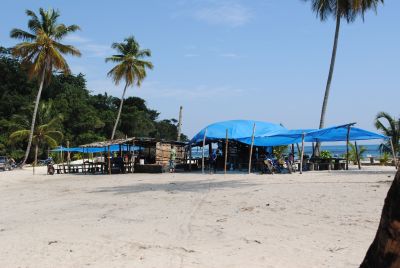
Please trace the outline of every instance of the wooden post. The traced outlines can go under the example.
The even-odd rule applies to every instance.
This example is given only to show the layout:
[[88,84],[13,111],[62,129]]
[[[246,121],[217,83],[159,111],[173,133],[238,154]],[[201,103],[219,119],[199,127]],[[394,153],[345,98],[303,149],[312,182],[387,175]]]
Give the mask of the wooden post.
[[348,125],[347,130],[346,148],[346,170],[350,169],[349,168],[349,148],[350,132],[350,127],[352,126]]
[[111,175],[111,160],[110,151],[110,147],[108,144],[108,174]]
[[361,169],[360,157],[359,155],[358,148],[356,140],[355,142],[356,157],[356,158],[359,170],[360,169]]
[[252,173],[251,172],[252,156],[253,147],[254,143],[254,138],[256,125],[254,122],[253,129],[251,143],[249,157],[249,159],[248,174]]
[[181,135],[182,119],[182,114],[183,108],[184,107],[180,106],[179,117],[177,133],[177,141],[180,141],[181,139]]
[[189,171],[193,170],[192,169],[192,147],[190,143],[189,146],[189,153],[188,151],[189,155]]
[[70,153],[69,149],[70,143],[69,145],[69,140],[67,140],[67,151],[68,149],[67,154],[67,163],[68,167],[67,170],[68,168],[68,173],[70,173]]
[[226,129],[226,135],[225,148],[225,152],[224,167],[224,174],[226,174],[227,168],[227,162],[228,146],[228,129]]
[[209,170],[210,175],[212,172],[211,167],[212,169],[211,165],[212,151],[212,145],[211,141],[208,145],[208,149],[209,161],[208,160],[209,164],[208,163]]
[[204,174],[204,150],[206,139],[207,129],[206,127],[204,134],[202,146],[202,174]]
[[304,148],[304,141],[305,135],[303,132],[302,137],[302,144],[301,151],[300,166],[300,174],[302,174],[303,164]]
[[394,148],[392,139],[391,138],[389,139],[390,141],[392,152],[393,158],[394,160],[395,168],[398,169],[396,154]]

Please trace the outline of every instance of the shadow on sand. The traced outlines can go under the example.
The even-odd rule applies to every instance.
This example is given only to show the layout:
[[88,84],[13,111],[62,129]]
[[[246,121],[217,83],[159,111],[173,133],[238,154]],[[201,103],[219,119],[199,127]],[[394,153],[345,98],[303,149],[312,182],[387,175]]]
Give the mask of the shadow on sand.
[[216,182],[212,182],[204,180],[197,180],[195,181],[178,181],[162,183],[141,183],[129,185],[122,186],[108,187],[102,187],[95,191],[89,193],[105,193],[124,194],[139,193],[155,191],[178,192],[201,192],[211,190],[217,190],[227,188],[236,188],[251,187],[256,186],[259,184],[251,183],[241,180],[233,180]]

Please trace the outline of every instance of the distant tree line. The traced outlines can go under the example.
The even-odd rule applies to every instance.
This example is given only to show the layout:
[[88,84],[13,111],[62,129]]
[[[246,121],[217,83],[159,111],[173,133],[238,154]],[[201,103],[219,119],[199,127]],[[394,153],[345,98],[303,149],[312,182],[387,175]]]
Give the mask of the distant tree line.
[[[53,74],[49,85],[43,89],[41,102],[52,109],[46,108],[46,114],[51,118],[61,117],[58,129],[63,135],[63,146],[68,139],[71,147],[87,143],[109,139],[111,135],[121,100],[106,93],[102,94],[93,94],[87,89],[84,74],[73,75]],[[10,134],[16,131],[29,128],[37,90],[38,80],[29,80],[27,71],[19,61],[11,56],[9,49],[0,46],[0,155],[8,155],[22,160],[26,146],[25,142],[11,143]],[[115,138],[130,137],[139,137],[143,136],[171,140],[177,140],[177,120],[173,119],[165,120],[158,120],[159,112],[147,107],[143,99],[136,97],[130,97],[125,99],[121,114],[120,125],[115,134]],[[39,157],[46,157],[48,147],[40,148]],[[187,140],[186,136],[182,135],[182,140]],[[29,160],[33,159],[32,151]],[[41,109],[38,113],[40,118]]]

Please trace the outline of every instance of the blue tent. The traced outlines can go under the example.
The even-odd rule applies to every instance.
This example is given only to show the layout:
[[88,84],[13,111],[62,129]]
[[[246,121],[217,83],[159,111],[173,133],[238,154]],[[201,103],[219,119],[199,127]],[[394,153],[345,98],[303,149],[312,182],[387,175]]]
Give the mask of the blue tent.
[[271,135],[287,130],[283,126],[276,124],[266,122],[247,120],[231,120],[229,121],[218,122],[207,126],[194,136],[190,142],[192,144],[198,144],[202,143],[204,137],[205,131],[207,128],[206,138],[206,142],[214,142],[226,139],[226,130],[228,130],[228,138],[231,140],[237,140],[245,138],[251,138],[254,124],[256,125],[255,132],[255,136],[260,136]]
[[[51,151],[56,152],[72,152],[87,153],[91,153],[108,152],[108,148],[106,147],[90,147],[86,148],[78,147],[68,148],[60,146],[60,147]],[[110,152],[117,152],[121,149],[119,149],[119,145],[115,144],[110,146]],[[130,146],[130,151],[138,150],[142,147],[136,146]],[[129,146],[125,145],[121,145],[122,149],[122,151],[129,151]]]
[[[271,135],[257,136],[254,139],[254,146],[272,146],[287,145],[297,143],[301,143],[303,134],[304,134],[304,142],[326,142],[347,141],[347,133],[349,125],[348,123],[347,125],[343,125],[320,129],[315,130],[311,129],[288,130],[275,134]],[[350,124],[349,140],[353,141],[358,140],[389,139],[386,136],[365,130],[358,128],[352,127]],[[246,138],[238,139],[238,141],[248,144],[251,144],[251,136]]]
[[[308,142],[331,141],[347,141],[347,133],[349,125],[343,125],[337,126],[316,130],[306,133],[305,137],[305,141]],[[388,137],[383,135],[365,130],[358,128],[350,126],[349,140],[363,140],[384,139],[388,139]]]

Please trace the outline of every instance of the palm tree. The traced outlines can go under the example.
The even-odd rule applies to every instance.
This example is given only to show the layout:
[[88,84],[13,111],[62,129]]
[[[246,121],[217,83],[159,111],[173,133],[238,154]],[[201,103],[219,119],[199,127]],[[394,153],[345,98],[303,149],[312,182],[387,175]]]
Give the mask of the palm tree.
[[[333,48],[331,58],[329,71],[326,85],[322,108],[321,112],[319,128],[323,128],[325,124],[325,118],[328,101],[333,74],[336,57],[340,28],[341,19],[345,19],[349,23],[353,22],[356,19],[357,15],[361,15],[363,19],[366,11],[370,9],[376,10],[379,3],[384,3],[384,0],[302,0],[305,1],[310,1],[311,3],[312,9],[319,17],[321,21],[324,21],[330,17],[334,17],[336,21],[336,27],[335,31]],[[319,146],[321,145],[317,143],[316,151],[319,152]]]
[[70,45],[66,45],[59,43],[63,38],[70,33],[79,30],[79,26],[75,25],[67,26],[56,21],[61,14],[57,11],[52,9],[46,10],[39,8],[39,16],[30,10],[26,10],[26,14],[30,17],[28,24],[29,32],[19,29],[13,29],[9,35],[13,38],[24,40],[12,48],[12,54],[21,59],[23,65],[28,66],[28,73],[30,78],[37,77],[39,82],[39,89],[36,98],[29,135],[27,148],[24,159],[21,165],[25,164],[30,152],[35,126],[36,117],[44,82],[49,83],[53,70],[59,70],[69,75],[70,71],[68,64],[61,54],[67,55],[80,56],[81,54],[78,49]]
[[[388,113],[384,112],[380,112],[376,115],[375,122],[375,127],[382,132],[385,136],[390,137],[391,140],[393,145],[393,149],[396,156],[399,151],[400,133],[400,119],[397,119],[389,115]],[[392,148],[389,140],[389,143],[382,147]],[[388,122],[385,125],[382,121],[383,119]]]
[[[32,137],[32,142],[35,147],[35,155],[34,166],[36,166],[37,162],[38,151],[40,146],[46,145],[51,148],[56,147],[63,137],[63,135],[60,131],[56,130],[61,118],[58,116],[53,118],[50,122],[37,126],[34,131]],[[14,143],[28,140],[31,135],[31,131],[28,129],[21,129],[23,130],[18,130],[14,132],[10,135],[10,141]]]
[[111,48],[117,49],[118,54],[114,55],[110,57],[106,58],[106,62],[113,62],[118,64],[108,72],[108,76],[112,78],[117,86],[121,80],[125,80],[125,85],[122,96],[116,121],[112,132],[111,139],[114,139],[115,134],[117,126],[119,122],[123,104],[126,91],[127,87],[135,84],[140,88],[141,83],[146,76],[146,68],[153,69],[153,64],[149,61],[144,60],[145,57],[150,57],[152,52],[148,49],[140,49],[140,46],[133,36],[130,36],[121,43],[113,43]]

